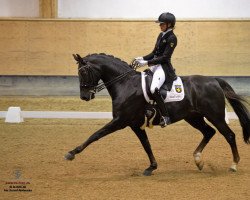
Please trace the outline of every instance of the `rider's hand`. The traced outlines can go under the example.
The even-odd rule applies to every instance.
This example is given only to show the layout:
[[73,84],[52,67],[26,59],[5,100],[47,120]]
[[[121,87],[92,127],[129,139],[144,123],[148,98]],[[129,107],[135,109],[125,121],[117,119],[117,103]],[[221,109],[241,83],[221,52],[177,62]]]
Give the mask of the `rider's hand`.
[[143,60],[143,57],[136,57],[135,59],[136,61]]
[[148,64],[148,61],[142,60],[136,60],[137,65],[140,67],[142,67]]

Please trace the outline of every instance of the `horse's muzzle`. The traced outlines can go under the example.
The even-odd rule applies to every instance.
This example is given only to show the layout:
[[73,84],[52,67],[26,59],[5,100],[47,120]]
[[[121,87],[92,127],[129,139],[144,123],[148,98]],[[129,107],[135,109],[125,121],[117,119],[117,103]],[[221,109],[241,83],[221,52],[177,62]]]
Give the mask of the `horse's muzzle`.
[[80,96],[81,100],[87,101],[91,101],[90,100],[95,98],[95,94],[93,93],[89,93],[89,95],[87,96],[80,95],[82,96]]

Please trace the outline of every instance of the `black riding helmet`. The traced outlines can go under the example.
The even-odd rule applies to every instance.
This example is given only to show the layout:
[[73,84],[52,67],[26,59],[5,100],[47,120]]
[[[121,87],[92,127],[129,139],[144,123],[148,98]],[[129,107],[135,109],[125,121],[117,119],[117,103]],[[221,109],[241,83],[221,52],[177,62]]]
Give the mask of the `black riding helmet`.
[[157,21],[155,22],[158,23],[170,23],[172,28],[173,27],[174,27],[176,22],[176,18],[175,17],[172,13],[166,12],[167,13],[163,13],[159,16]]

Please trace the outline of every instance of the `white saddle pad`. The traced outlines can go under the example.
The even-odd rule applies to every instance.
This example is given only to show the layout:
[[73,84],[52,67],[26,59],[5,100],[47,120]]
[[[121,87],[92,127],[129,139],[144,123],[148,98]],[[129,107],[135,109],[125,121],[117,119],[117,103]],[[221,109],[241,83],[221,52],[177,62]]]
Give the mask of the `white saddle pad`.
[[[164,102],[170,102],[179,101],[183,100],[185,95],[184,93],[184,89],[182,81],[180,77],[177,77],[177,78],[173,83],[172,87],[170,91],[167,91],[167,96],[164,100]],[[141,72],[142,88],[145,100],[149,103],[152,103],[153,100],[149,98],[148,93],[147,95],[146,84],[145,77],[148,75],[144,72]]]

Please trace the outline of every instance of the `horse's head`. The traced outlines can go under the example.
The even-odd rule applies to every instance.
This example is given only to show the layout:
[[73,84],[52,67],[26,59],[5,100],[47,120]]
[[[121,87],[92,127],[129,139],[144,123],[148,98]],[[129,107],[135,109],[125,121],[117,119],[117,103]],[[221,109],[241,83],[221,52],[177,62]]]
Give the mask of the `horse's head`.
[[87,59],[83,59],[80,55],[76,54],[77,55],[73,54],[74,59],[77,61],[78,67],[78,72],[80,87],[80,98],[83,100],[88,101],[95,98],[96,89],[95,91],[95,89],[98,84],[98,82],[100,79],[99,75],[98,77],[98,73],[94,68],[94,64],[90,63]]

